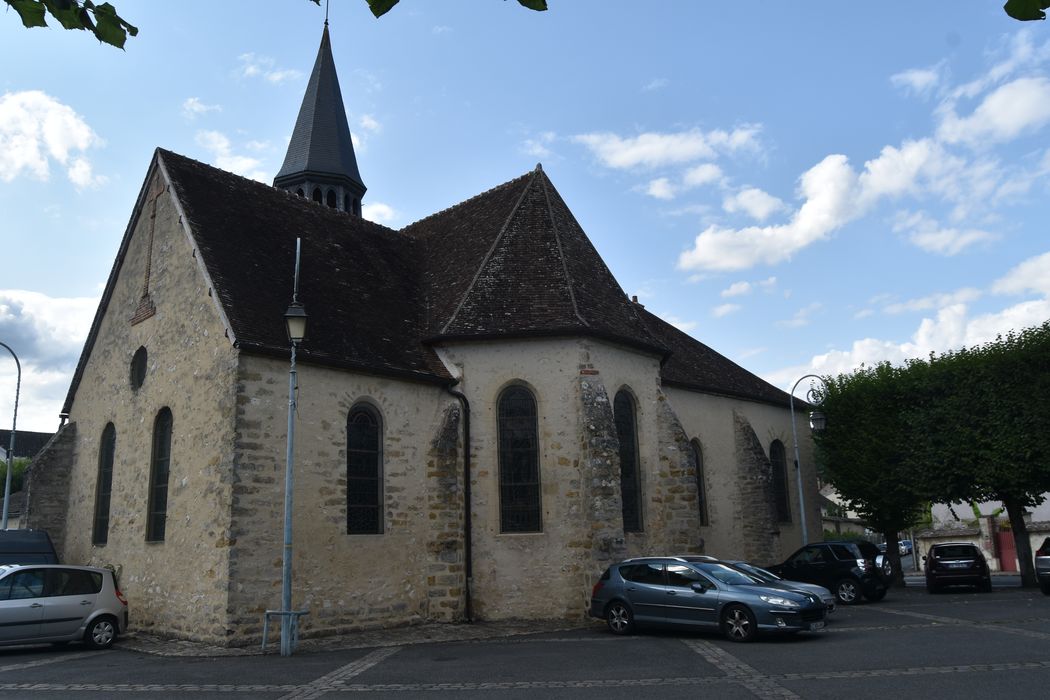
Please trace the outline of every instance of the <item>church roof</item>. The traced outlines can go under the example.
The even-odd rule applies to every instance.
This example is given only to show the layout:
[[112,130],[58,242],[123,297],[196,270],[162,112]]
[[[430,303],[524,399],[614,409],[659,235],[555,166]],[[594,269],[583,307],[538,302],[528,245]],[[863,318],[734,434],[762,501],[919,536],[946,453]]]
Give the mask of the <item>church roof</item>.
[[[398,231],[158,148],[146,182],[159,169],[167,176],[236,346],[247,352],[287,357],[289,349],[282,317],[293,292],[295,238],[302,240],[299,298],[311,319],[298,357],[306,362],[437,383],[454,382],[433,348],[441,342],[504,338],[593,336],[659,356],[665,382],[686,388],[780,405],[787,405],[788,395],[656,317],[628,299],[541,167]],[[62,411],[69,411],[144,201],[141,193]]]
[[320,46],[295,125],[283,165],[274,180],[275,186],[287,186],[303,179],[331,179],[350,183],[363,194],[366,189],[359,172],[332,53],[329,31],[326,22]]

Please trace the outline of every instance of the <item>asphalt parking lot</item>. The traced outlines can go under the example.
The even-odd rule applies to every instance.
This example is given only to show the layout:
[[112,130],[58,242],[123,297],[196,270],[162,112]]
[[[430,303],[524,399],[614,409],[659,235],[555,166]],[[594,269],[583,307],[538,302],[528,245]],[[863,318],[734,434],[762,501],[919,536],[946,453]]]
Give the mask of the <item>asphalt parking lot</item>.
[[1050,598],[1036,591],[1001,587],[988,594],[960,590],[931,596],[919,588],[895,589],[881,603],[839,608],[824,631],[783,638],[766,638],[752,644],[732,644],[716,634],[653,630],[629,637],[614,637],[599,623],[574,626],[529,623],[434,626],[362,633],[342,638],[307,643],[291,658],[260,654],[258,649],[226,651],[132,636],[106,652],[90,652],[78,645],[0,649],[0,698],[38,696],[65,697],[89,693],[94,697],[183,697],[330,698],[380,694],[384,697],[472,698],[638,698],[641,693],[674,698],[713,694],[719,698],[883,698],[887,697],[966,698],[1008,693],[1012,697],[1046,697],[1050,686]]

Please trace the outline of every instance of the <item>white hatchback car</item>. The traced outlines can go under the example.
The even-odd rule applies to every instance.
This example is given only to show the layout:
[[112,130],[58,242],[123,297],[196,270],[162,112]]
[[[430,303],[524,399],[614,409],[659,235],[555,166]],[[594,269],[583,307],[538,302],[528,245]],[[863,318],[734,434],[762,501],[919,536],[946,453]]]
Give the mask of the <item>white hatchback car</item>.
[[59,643],[81,640],[90,648],[107,649],[128,627],[128,603],[118,587],[113,572],[103,568],[57,565],[0,565],[0,645]]

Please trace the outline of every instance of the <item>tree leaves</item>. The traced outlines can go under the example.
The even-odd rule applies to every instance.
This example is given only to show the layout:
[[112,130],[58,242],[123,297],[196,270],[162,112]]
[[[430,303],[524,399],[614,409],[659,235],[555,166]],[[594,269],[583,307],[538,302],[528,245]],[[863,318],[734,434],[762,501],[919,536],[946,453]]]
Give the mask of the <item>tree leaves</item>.
[[[378,18],[390,11],[394,6],[398,4],[399,0],[366,0],[374,16]],[[537,11],[545,11],[548,9],[546,0],[517,0],[520,5],[529,9]]]
[[64,29],[90,31],[101,42],[123,49],[127,36],[137,36],[138,29],[127,22],[117,14],[115,7],[108,2],[97,5],[91,0],[3,0],[17,12],[25,28],[43,27],[47,26],[46,15],[50,14]]
[[1008,0],[1003,7],[1006,13],[1011,17],[1020,21],[1041,20],[1046,20],[1046,13],[1042,11],[1050,7],[1050,0]]

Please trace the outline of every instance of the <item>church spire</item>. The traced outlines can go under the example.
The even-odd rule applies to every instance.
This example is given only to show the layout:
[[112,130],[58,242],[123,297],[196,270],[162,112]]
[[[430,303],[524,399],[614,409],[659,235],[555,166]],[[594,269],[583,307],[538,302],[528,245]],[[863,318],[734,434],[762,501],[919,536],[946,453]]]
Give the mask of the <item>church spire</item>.
[[331,49],[328,23],[326,19],[319,51],[311,74],[282,168],[273,181],[274,186],[308,197],[337,209],[360,215],[362,199],[367,189],[360,176]]

